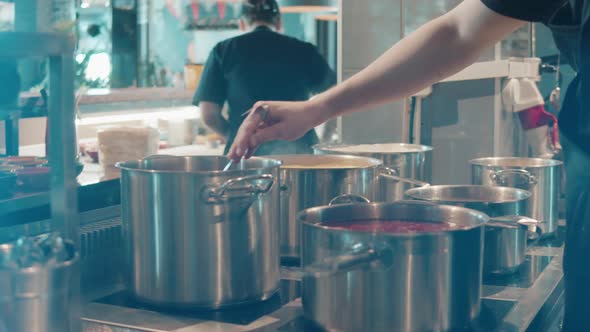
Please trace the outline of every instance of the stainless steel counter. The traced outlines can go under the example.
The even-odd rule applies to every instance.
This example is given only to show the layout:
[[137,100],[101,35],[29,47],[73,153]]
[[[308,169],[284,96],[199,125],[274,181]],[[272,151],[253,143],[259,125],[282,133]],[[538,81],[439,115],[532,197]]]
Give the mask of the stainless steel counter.
[[[304,319],[299,294],[299,284],[300,274],[297,268],[282,267],[282,291],[266,303],[224,311],[194,312],[165,312],[149,308],[134,301],[121,286],[95,296],[83,309],[84,332],[112,331],[117,332],[154,331],[162,332],[249,331],[263,332],[272,331],[317,331]],[[557,238],[547,241],[529,249],[526,262],[516,274],[509,277],[484,279],[481,317],[472,331],[546,331],[560,319],[563,305],[562,264],[563,242],[563,228]]]

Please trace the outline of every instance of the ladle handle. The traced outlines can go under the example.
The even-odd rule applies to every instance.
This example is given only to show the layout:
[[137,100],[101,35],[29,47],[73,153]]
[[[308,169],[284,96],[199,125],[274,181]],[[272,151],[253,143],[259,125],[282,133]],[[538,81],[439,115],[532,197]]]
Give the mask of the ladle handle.
[[404,178],[399,176],[397,171],[389,167],[385,166],[381,166],[382,171],[380,175],[382,177],[396,181],[404,183],[406,183],[419,187],[426,187],[431,185],[429,183],[413,179]]

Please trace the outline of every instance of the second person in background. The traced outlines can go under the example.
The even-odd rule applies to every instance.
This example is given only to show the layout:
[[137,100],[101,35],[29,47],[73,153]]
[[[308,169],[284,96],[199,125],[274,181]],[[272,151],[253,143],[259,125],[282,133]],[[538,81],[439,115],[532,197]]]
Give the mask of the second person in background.
[[[208,127],[226,138],[227,142],[225,153],[229,150],[240,126],[246,116],[245,112],[258,100],[268,100],[304,101],[334,85],[336,81],[336,75],[314,46],[279,33],[282,28],[281,16],[277,0],[244,0],[242,4],[242,14],[240,25],[245,34],[221,42],[213,48],[205,65],[199,86],[192,103],[200,108],[203,121]],[[313,129],[296,141],[270,141],[257,148],[256,155],[313,153],[311,147],[319,142],[317,135]],[[228,119],[222,115],[223,106],[227,102],[228,108]]]

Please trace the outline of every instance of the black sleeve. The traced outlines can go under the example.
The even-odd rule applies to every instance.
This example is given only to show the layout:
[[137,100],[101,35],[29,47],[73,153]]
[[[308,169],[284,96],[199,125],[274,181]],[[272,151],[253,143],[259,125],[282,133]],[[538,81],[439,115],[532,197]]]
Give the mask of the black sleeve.
[[227,82],[224,75],[221,62],[220,51],[220,47],[216,46],[211,52],[204,67],[197,90],[193,98],[193,105],[197,106],[202,101],[215,103],[221,105],[225,103],[227,95]]
[[563,6],[569,0],[480,0],[489,8],[499,14],[509,17],[525,21],[534,22],[547,22],[555,12]]
[[326,90],[335,85],[337,80],[335,72],[331,69],[328,63],[313,45],[309,44],[310,56],[310,63],[308,64],[310,69],[310,89],[313,94],[317,94],[322,92]]

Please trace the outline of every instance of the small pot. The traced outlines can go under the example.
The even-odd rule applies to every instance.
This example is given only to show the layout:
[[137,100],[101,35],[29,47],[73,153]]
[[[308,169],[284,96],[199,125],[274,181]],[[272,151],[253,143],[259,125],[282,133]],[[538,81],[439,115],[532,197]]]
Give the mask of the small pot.
[[489,275],[502,275],[515,273],[525,260],[527,248],[530,241],[537,241],[542,234],[542,230],[537,221],[530,218],[519,216],[506,216],[508,217],[493,218],[486,224],[485,229],[484,264],[484,274]]

